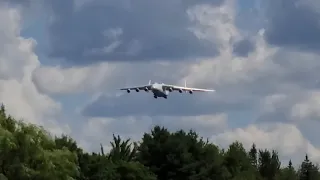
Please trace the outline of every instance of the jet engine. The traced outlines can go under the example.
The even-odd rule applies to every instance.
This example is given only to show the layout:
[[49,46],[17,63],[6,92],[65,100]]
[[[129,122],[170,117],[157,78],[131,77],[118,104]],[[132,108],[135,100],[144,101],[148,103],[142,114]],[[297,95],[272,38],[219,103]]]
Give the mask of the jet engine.
[[146,87],[144,90],[147,92],[150,90]]
[[130,90],[128,88],[127,93],[130,93]]
[[171,88],[168,89],[170,93],[171,92],[174,90]]
[[183,92],[182,89],[179,89],[179,93],[182,93]]
[[193,94],[193,91],[191,90],[190,89],[189,94]]
[[137,87],[136,92],[139,92],[139,89]]

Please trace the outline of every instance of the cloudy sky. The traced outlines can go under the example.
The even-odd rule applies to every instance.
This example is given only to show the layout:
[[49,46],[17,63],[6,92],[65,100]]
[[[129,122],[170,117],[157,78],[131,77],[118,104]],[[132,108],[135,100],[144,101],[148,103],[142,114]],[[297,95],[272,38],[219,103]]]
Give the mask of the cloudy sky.
[[[69,134],[77,140],[82,147],[89,151],[98,151],[100,142],[108,146],[113,133],[137,140],[154,125],[162,125],[172,130],[193,128],[203,136],[224,147],[238,139],[248,148],[254,141],[261,148],[273,148],[278,150],[285,161],[291,158],[295,161],[301,160],[307,152],[313,160],[320,162],[320,142],[319,138],[320,118],[320,3],[316,0],[271,0],[267,1],[251,0],[163,0],[159,1],[141,0],[49,0],[42,1],[13,0],[2,0],[0,4],[0,99],[6,106],[10,114],[20,119],[43,126],[55,134]],[[148,92],[126,94],[117,90],[125,86],[146,84],[150,79],[154,81],[180,85],[186,80],[189,86],[217,89],[215,93],[186,95],[172,92],[167,100],[163,99],[156,100]]]

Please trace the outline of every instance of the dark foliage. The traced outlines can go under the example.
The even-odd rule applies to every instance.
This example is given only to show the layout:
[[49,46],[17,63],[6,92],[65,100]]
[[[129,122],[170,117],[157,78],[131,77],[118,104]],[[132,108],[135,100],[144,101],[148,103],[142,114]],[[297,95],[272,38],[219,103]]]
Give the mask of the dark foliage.
[[152,129],[150,133],[145,133],[140,143],[131,142],[130,138],[123,141],[120,136],[113,136],[110,152],[105,152],[101,144],[101,152],[95,153],[88,153],[83,151],[72,138],[65,136],[52,138],[46,131],[39,127],[21,122],[15,120],[6,114],[4,106],[0,110],[0,179],[39,180],[73,180],[187,180],[316,180],[320,179],[319,167],[311,162],[307,155],[296,171],[291,162],[285,167],[281,168],[278,154],[275,150],[257,149],[255,144],[247,151],[240,142],[234,142],[227,149],[223,150],[211,143],[200,138],[196,132],[192,131],[186,132],[182,130],[175,132],[169,132],[166,128],[157,126]]

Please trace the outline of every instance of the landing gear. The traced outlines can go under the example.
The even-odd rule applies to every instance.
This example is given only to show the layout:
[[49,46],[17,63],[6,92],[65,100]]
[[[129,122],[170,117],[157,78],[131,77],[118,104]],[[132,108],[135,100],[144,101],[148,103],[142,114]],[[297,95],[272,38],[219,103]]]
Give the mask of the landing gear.
[[163,97],[166,99],[167,99],[167,96]]
[[154,94],[154,98],[157,99],[157,96],[155,95]]

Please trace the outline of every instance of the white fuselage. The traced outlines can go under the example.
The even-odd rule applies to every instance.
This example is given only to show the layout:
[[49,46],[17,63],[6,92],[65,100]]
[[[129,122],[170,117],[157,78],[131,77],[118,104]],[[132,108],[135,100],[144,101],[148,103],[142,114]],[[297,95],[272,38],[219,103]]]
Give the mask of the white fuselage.
[[160,97],[167,98],[168,94],[169,96],[169,91],[164,89],[162,84],[156,83],[154,83],[153,85],[152,83],[151,90],[153,93],[155,98]]
[[185,86],[184,87],[180,86],[166,84],[162,83],[158,83],[156,82],[152,84],[151,85],[151,81],[150,80],[148,85],[132,87],[122,88],[119,90],[126,90],[129,94],[131,90],[135,90],[137,92],[142,91],[142,90],[146,92],[152,92],[154,96],[154,98],[162,97],[166,99],[167,99],[168,96],[170,92],[178,91],[180,93],[185,93],[189,92],[189,94],[193,94],[193,92],[213,92],[214,90],[207,89],[203,89],[187,87],[185,82]]

